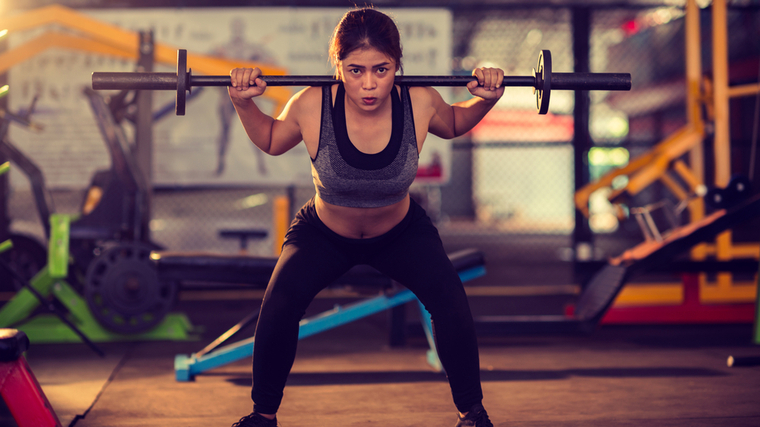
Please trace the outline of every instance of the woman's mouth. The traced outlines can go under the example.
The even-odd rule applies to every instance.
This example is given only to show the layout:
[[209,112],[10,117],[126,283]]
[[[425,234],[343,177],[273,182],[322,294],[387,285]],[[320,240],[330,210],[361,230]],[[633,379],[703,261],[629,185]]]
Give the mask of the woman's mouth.
[[372,105],[376,102],[376,98],[372,97],[366,97],[362,99],[365,105]]

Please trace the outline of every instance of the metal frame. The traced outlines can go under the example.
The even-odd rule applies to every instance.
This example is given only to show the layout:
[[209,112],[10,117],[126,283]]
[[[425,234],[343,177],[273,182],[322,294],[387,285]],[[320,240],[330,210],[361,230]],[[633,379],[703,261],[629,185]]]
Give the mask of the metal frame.
[[[592,193],[601,188],[610,187],[616,176],[629,175],[628,185],[611,193],[609,199],[614,203],[625,196],[634,196],[658,181],[688,208],[691,225],[705,218],[705,203],[703,196],[707,191],[706,182],[711,182],[716,187],[725,188],[731,180],[729,104],[730,98],[752,95],[760,91],[760,83],[730,87],[728,83],[727,5],[725,0],[714,0],[712,7],[712,59],[713,78],[711,82],[703,76],[701,67],[700,12],[695,0],[687,0],[685,17],[686,81],[687,96],[686,103],[687,123],[648,152],[630,160],[626,166],[614,170],[577,191],[575,195],[575,205],[585,216],[589,215],[588,202]],[[706,274],[699,274],[700,301],[706,303],[752,302],[756,297],[756,286],[735,285],[731,272],[719,272],[715,281],[709,282]],[[758,258],[758,243],[742,244],[733,243],[731,231],[727,230],[716,237],[715,242],[699,244],[691,250],[692,261],[703,261],[713,255],[720,261],[728,261],[737,258]],[[651,295],[662,294],[662,285],[627,287],[620,295],[621,304],[631,305],[659,303]],[[705,159],[702,146],[706,133],[706,120],[714,123],[714,159]],[[716,173],[712,179],[705,178],[705,161],[712,161]],[[689,157],[688,165],[683,160],[684,155]],[[683,288],[683,284],[677,284],[678,291]],[[660,304],[670,302],[661,298]],[[678,183],[677,176],[683,183]]]
[[[63,214],[53,214],[51,218],[51,235],[49,246],[48,264],[31,279],[29,288],[25,287],[20,290],[5,304],[0,308],[0,328],[12,325],[17,329],[25,332],[33,342],[47,343],[78,342],[89,340],[96,342],[134,340],[193,340],[198,338],[192,334],[193,327],[186,315],[179,313],[170,313],[154,328],[141,334],[117,334],[103,327],[92,314],[86,301],[65,280],[69,258],[68,246],[69,240],[68,235],[71,216]],[[54,315],[50,314],[41,314],[33,316],[34,311],[41,303],[35,293],[43,297],[53,296],[69,311],[67,318],[71,325]],[[82,338],[71,326],[72,325],[84,334]]]
[[[410,290],[403,290],[391,295],[385,294],[342,306],[337,305],[332,309],[300,321],[298,340],[302,339],[406,303],[418,300]],[[252,356],[254,344],[254,338],[252,337],[223,347],[219,347],[212,352],[199,356],[195,353],[188,355],[176,355],[174,364],[176,380],[181,382],[194,380],[195,376],[212,369]],[[418,301],[423,326],[430,348],[427,353],[427,359],[429,364],[438,371],[443,371],[435,346],[430,315]],[[460,279],[465,282],[484,275],[486,271],[484,266],[477,266],[472,268],[459,272]]]

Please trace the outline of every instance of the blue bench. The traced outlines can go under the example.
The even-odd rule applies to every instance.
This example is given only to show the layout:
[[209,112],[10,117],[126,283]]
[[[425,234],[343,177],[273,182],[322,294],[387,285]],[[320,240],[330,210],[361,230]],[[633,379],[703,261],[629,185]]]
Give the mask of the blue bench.
[[[156,252],[152,255],[160,280],[193,281],[244,284],[265,288],[276,263],[276,258],[264,258],[260,257]],[[369,266],[359,264],[330,286],[345,286],[381,288],[383,292],[379,295],[343,305],[302,320],[300,324],[299,340],[418,299],[412,292],[399,286],[390,279]],[[254,343],[253,337],[223,346],[213,345],[223,341],[244,323],[254,321],[258,313],[254,313],[201,351],[188,355],[177,355],[174,361],[176,381],[192,381],[197,374],[252,356]],[[484,255],[479,250],[469,249],[456,252],[449,255],[463,282],[485,275]],[[428,363],[441,372],[442,367],[435,349],[430,315],[417,300],[423,326],[430,348],[427,353]]]

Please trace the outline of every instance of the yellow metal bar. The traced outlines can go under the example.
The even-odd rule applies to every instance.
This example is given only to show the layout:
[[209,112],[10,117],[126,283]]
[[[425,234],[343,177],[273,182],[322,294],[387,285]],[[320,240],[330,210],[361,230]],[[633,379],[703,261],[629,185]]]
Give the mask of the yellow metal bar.
[[[701,127],[702,123],[700,109],[700,83],[702,78],[699,9],[695,0],[687,0],[685,21],[686,71],[687,99],[687,119],[691,125]],[[692,161],[691,165],[703,164]]]
[[628,185],[625,187],[625,191],[629,194],[633,195],[637,194],[652,183],[661,177],[667,169],[671,160],[664,156],[657,156],[650,164],[645,167],[640,169],[637,173],[629,177]]
[[714,0],[712,5],[713,57],[713,101],[715,113],[714,151],[715,161],[715,177],[714,186],[725,187],[729,182],[731,173],[730,168],[730,138],[728,92],[728,65],[727,22],[726,5],[725,0]]
[[728,96],[731,98],[741,97],[745,96],[756,95],[760,90],[760,83],[756,84],[751,84],[729,87],[728,90]]
[[138,35],[134,32],[125,30],[118,26],[100,21],[66,7],[58,5],[51,5],[16,15],[0,18],[0,28],[6,28],[11,32],[27,30],[50,24],[57,24],[70,29],[74,29],[88,35],[92,38],[126,50],[136,50],[138,43]]
[[3,73],[14,66],[25,61],[50,48],[64,48],[78,50],[130,59],[137,59],[137,50],[124,50],[104,43],[99,41],[68,34],[52,32],[46,32],[38,37],[30,40],[23,44],[8,50],[0,54],[0,73]]
[[[753,243],[736,243],[731,245],[731,254],[732,258],[753,258],[757,259],[760,252],[760,245]],[[717,252],[717,248],[715,244],[704,244],[705,255],[710,256],[715,256]]]
[[666,172],[661,175],[659,179],[663,184],[667,188],[681,201],[686,200],[689,196],[688,192],[676,181]]
[[574,198],[576,206],[585,216],[589,216],[588,209],[588,201],[592,193],[599,189],[611,186],[613,179],[622,175],[629,175],[642,168],[646,167],[664,152],[672,158],[677,158],[694,146],[695,142],[701,141],[702,136],[701,132],[697,131],[690,125],[686,125],[678,130],[656,145],[653,149],[630,160],[628,164],[620,168],[614,169],[601,177],[598,180],[588,184],[580,189],[576,192]]
[[628,283],[621,291],[614,301],[614,307],[646,306],[659,305],[679,305],[683,303],[683,287],[681,283],[648,283],[644,284],[638,283]]
[[636,195],[652,183],[658,179],[667,171],[671,161],[680,157],[702,141],[702,134],[694,130],[692,127],[683,132],[678,132],[675,138],[667,146],[663,147],[658,156],[650,162],[647,166],[643,167],[635,174],[630,177],[628,184],[625,189],[630,195]]
[[[89,38],[115,47],[121,51],[135,52],[135,57],[139,44],[139,37],[137,33],[93,18],[60,5],[53,5],[34,10],[23,14],[5,18],[0,18],[0,28],[7,28],[11,31],[22,31],[52,24],[57,24],[65,28],[77,30]],[[188,66],[203,74],[227,74],[234,67],[259,67],[265,74],[274,75],[281,75],[286,73],[286,69],[258,62],[234,60],[188,53]],[[177,47],[162,43],[157,43],[155,47],[155,62],[175,65],[177,61]]]
[[[713,54],[713,102],[715,114],[714,125],[714,142],[715,172],[714,185],[718,187],[726,187],[730,179],[731,172],[730,157],[730,132],[728,86],[728,53],[727,30],[727,14],[725,0],[714,0],[712,7]],[[732,259],[731,248],[732,239],[731,232],[727,231],[719,235],[716,240],[717,250],[716,259],[723,261]],[[732,284],[732,275],[728,273],[717,273],[717,287],[723,292],[729,292]]]
[[273,252],[277,256],[279,256],[281,252],[283,242],[290,223],[289,213],[290,211],[289,200],[287,196],[279,196],[275,198],[273,205],[273,214],[274,244]]
[[757,296],[757,290],[756,281],[743,281],[739,282],[735,281],[728,287],[718,282],[708,282],[706,274],[700,274],[699,284],[700,302],[704,304],[744,303],[754,302]]
[[703,186],[703,183],[682,160],[676,160],[672,166],[673,170],[688,184],[691,192],[696,192],[700,186]]
[[[683,283],[669,282],[662,283],[632,283],[626,284],[614,301],[613,307],[653,306],[658,305],[679,305],[683,303]],[[753,302],[757,296],[757,289],[756,282],[752,281],[735,282],[731,288],[725,289],[714,283],[707,282],[704,274],[700,274],[700,286],[699,291],[700,303],[709,304],[742,303]]]

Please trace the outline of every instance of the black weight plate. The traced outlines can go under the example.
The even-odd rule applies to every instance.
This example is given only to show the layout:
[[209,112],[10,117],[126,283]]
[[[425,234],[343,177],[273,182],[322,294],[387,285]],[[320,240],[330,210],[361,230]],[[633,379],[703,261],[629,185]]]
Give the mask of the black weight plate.
[[106,250],[93,261],[88,268],[85,286],[85,297],[94,317],[105,327],[117,333],[132,334],[148,331],[161,321],[171,309],[176,299],[177,287],[176,282],[161,282],[150,258],[151,249],[143,244],[121,244]]
[[176,115],[185,115],[187,91],[189,88],[189,81],[187,67],[187,52],[183,49],[179,49],[177,53],[177,90],[175,102],[175,111]]
[[537,104],[537,109],[539,114],[545,114],[548,112],[551,90],[551,86],[552,64],[551,55],[549,50],[542,50],[539,55],[537,66],[535,72],[537,76],[537,86],[536,90]]

